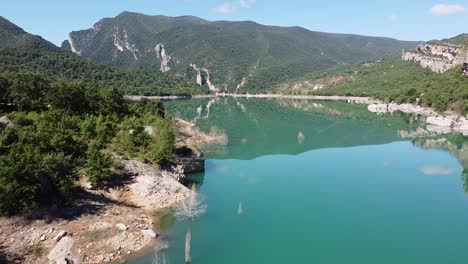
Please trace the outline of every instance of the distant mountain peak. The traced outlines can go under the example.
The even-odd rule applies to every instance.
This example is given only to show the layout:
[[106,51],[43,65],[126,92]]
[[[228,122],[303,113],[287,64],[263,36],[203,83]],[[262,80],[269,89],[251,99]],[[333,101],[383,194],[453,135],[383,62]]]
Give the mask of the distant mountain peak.
[[11,34],[26,34],[26,33],[23,29],[2,16],[0,16],[0,30],[5,31]]
[[20,27],[5,18],[0,16],[0,48],[29,49],[40,51],[50,51],[52,50],[57,51],[61,51],[61,49],[53,44],[45,40],[39,36],[33,35],[25,31]]
[[467,46],[468,46],[468,35],[467,33],[463,33],[463,34],[458,35],[452,38],[441,40],[444,42],[445,42],[458,45]]

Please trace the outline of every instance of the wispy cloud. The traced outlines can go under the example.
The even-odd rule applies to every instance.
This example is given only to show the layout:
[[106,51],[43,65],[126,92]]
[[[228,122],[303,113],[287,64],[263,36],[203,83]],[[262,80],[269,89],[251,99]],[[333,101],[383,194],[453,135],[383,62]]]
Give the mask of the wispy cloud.
[[435,15],[440,15],[440,16],[444,15],[448,15],[459,14],[467,13],[468,10],[463,5],[455,4],[436,4],[438,5],[434,5],[431,9],[430,12]]
[[425,174],[426,175],[447,175],[453,172],[453,169],[449,167],[441,166],[425,166],[421,168],[421,172]]
[[256,0],[240,0],[240,3],[243,8],[251,8],[254,4],[255,6]]
[[230,3],[225,3],[225,4],[215,7],[214,10],[215,12],[223,14],[229,14],[235,12],[235,10],[234,6]]
[[389,19],[390,22],[394,23],[398,21],[399,20],[399,16],[397,14],[394,14],[390,15],[388,19]]

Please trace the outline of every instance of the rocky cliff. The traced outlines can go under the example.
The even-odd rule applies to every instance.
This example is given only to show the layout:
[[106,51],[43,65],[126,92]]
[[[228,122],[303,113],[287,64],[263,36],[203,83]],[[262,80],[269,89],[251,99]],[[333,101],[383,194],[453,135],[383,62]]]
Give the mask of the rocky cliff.
[[460,45],[448,43],[440,42],[436,42],[432,43],[426,43],[418,45],[415,50],[404,50],[402,53],[402,59],[405,61],[413,61],[417,63],[423,67],[432,70],[433,72],[442,73],[456,67],[460,67],[463,63],[468,62],[468,47]]

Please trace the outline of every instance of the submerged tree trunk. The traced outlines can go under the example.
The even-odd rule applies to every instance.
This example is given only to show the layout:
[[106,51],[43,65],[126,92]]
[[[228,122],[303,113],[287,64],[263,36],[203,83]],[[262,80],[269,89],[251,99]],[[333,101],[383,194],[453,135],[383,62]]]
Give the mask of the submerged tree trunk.
[[176,215],[183,218],[188,220],[188,230],[186,235],[185,248],[185,261],[187,264],[191,263],[191,225],[193,220],[201,215],[206,212],[206,205],[202,201],[197,195],[196,191],[196,187],[194,184],[192,187],[192,193],[191,197],[182,203],[183,204],[176,209]]
[[189,227],[186,235],[185,246],[185,260],[187,264],[191,263],[191,229],[191,225],[189,222]]

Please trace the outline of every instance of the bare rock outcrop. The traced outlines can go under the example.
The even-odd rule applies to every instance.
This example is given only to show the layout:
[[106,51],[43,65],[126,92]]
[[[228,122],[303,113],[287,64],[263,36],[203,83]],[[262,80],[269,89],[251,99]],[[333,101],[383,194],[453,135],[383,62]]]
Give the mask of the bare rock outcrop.
[[65,231],[61,231],[52,239],[58,242],[59,241],[65,236],[67,235],[67,232]]
[[172,55],[169,55],[166,51],[164,44],[160,43],[156,45],[155,50],[157,58],[161,59],[161,63],[160,70],[162,72],[167,72],[171,70],[170,66],[169,68],[169,63],[172,59]]
[[72,237],[70,237],[66,236],[66,237],[61,238],[59,242],[57,244],[50,252],[48,256],[48,260],[49,259],[51,263],[70,263],[77,264],[82,263],[82,256],[73,252],[73,248],[75,241]]
[[156,238],[156,233],[151,229],[144,229],[146,230],[141,230],[142,235],[146,237],[155,238]]
[[134,160],[123,160],[122,164],[125,170],[135,174],[134,182],[129,187],[131,192],[128,196],[128,202],[148,210],[154,210],[173,206],[181,202],[190,196],[191,191],[175,179],[170,177],[147,164]]
[[181,164],[182,170],[184,174],[199,172],[203,172],[205,169],[205,160],[203,156],[203,153],[199,152],[200,153],[195,153],[191,155],[187,156],[180,156],[176,158],[177,163]]
[[220,90],[211,82],[211,78],[209,70],[205,68],[201,68],[199,67],[195,64],[190,64],[190,67],[194,69],[197,73],[196,83],[200,85],[201,86],[207,84],[210,90],[210,91],[217,92]]
[[463,46],[446,43],[427,43],[418,45],[415,50],[404,50],[402,53],[402,60],[407,61],[413,61],[417,63],[421,66],[429,69],[434,72],[441,73],[445,72],[455,67],[461,66],[464,63],[468,62],[468,48]]
[[113,33],[114,41],[114,45],[118,52],[122,52],[127,51],[131,52],[133,55],[135,60],[139,60],[137,55],[139,51],[139,50],[134,43],[130,43],[130,39],[128,33],[126,29],[121,30],[117,27],[114,28],[115,32]]

